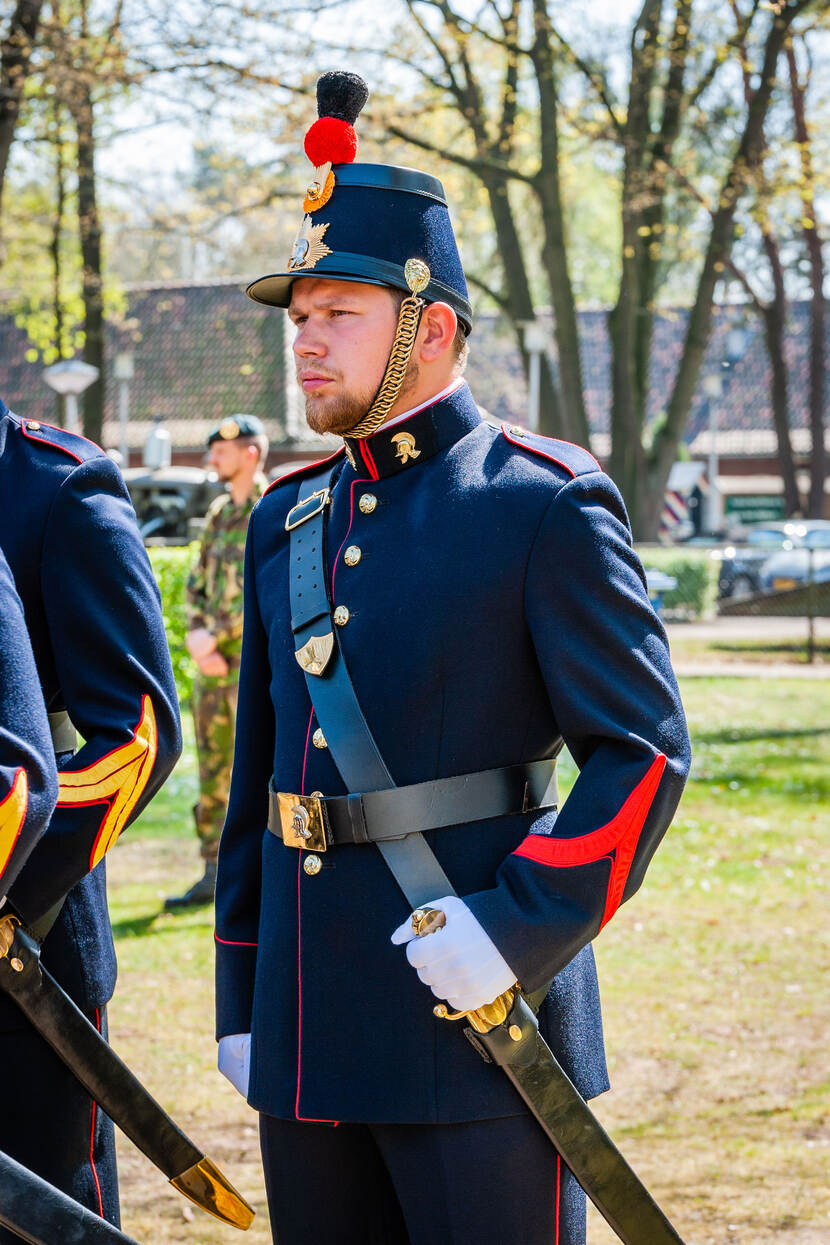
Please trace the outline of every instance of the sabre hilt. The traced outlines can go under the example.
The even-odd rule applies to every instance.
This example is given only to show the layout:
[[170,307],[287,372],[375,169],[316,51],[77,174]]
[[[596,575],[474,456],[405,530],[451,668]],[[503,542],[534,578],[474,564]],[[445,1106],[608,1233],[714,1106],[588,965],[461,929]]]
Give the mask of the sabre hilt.
[[[476,1032],[485,1034],[504,1022],[512,1009],[518,987],[518,982],[492,1001],[473,1010],[452,1012],[444,1002],[433,1006],[433,1014],[438,1018],[453,1021],[466,1020]],[[425,937],[438,931],[446,925],[446,915],[442,910],[434,908],[420,908],[413,911],[411,919],[412,927],[417,937]]]

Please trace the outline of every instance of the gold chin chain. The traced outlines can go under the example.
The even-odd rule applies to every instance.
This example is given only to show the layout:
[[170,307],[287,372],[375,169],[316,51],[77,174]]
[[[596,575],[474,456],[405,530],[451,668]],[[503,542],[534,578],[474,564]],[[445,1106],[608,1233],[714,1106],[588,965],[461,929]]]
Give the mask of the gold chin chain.
[[421,317],[426,301],[418,296],[427,286],[431,276],[429,267],[422,260],[410,259],[405,266],[405,275],[411,294],[402,301],[395,336],[384,376],[377,393],[367,413],[359,423],[346,434],[349,438],[363,439],[373,434],[386,419],[400,392],[411,356]]

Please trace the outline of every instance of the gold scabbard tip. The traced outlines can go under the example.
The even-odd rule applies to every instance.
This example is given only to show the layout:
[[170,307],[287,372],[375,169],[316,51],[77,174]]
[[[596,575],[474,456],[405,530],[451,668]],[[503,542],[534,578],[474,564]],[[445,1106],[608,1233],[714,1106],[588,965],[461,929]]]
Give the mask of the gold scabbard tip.
[[250,1227],[255,1214],[254,1210],[234,1188],[217,1166],[205,1155],[198,1163],[169,1181],[180,1192],[209,1213],[235,1227],[246,1230]]

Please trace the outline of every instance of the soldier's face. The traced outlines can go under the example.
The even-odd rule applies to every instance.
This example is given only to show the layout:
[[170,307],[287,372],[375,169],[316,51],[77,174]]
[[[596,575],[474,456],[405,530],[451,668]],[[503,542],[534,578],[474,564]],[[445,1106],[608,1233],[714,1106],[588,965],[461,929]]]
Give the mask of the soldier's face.
[[241,446],[236,440],[226,441],[218,440],[211,445],[208,460],[209,465],[215,470],[219,480],[224,483],[233,481],[245,462],[247,450],[247,443]]
[[398,303],[391,291],[380,286],[318,278],[303,278],[294,282],[289,314],[297,330],[293,348],[298,381],[305,395],[306,419],[311,429],[318,432],[346,433],[365,415],[384,375],[398,320]]

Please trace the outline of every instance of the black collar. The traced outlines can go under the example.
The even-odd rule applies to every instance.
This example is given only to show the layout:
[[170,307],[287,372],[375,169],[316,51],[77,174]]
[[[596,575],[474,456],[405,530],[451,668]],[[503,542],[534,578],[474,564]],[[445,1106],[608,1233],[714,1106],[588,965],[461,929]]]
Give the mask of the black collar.
[[373,481],[419,465],[461,439],[482,421],[468,385],[464,382],[458,389],[390,426],[384,425],[370,437],[363,439],[344,437],[347,457],[358,474],[368,474]]

